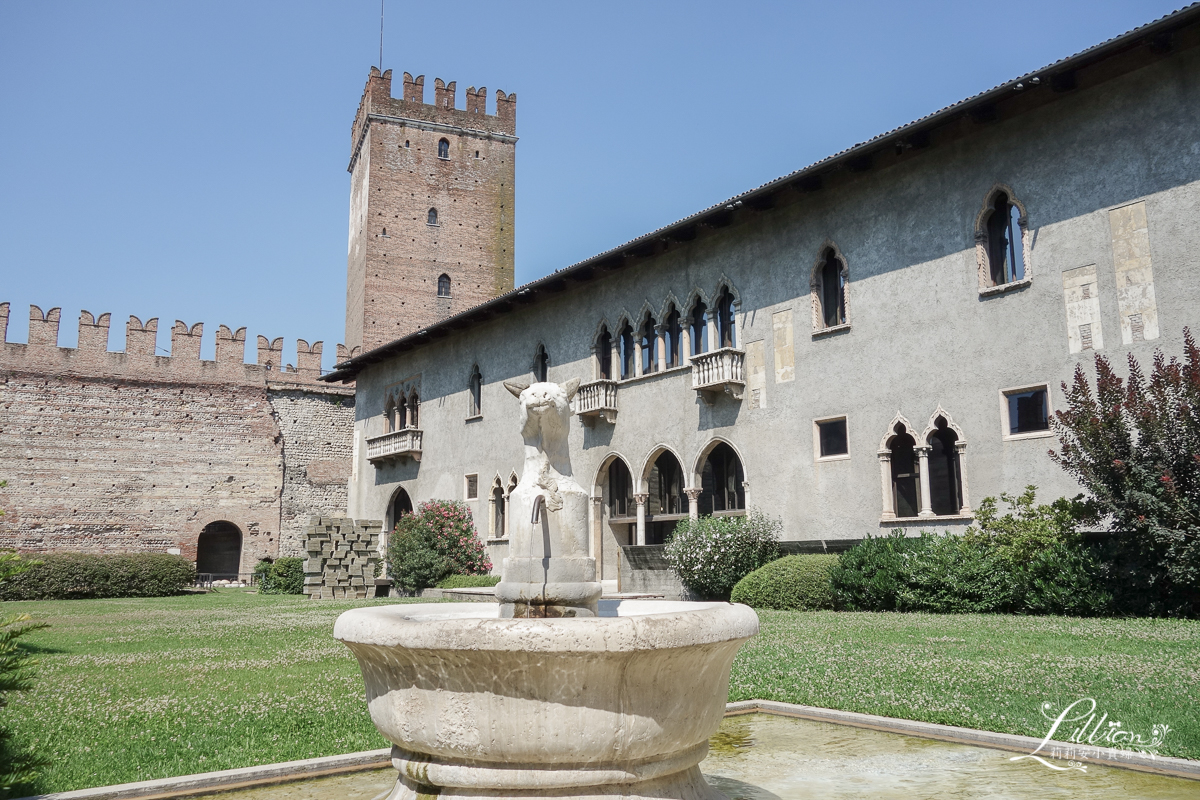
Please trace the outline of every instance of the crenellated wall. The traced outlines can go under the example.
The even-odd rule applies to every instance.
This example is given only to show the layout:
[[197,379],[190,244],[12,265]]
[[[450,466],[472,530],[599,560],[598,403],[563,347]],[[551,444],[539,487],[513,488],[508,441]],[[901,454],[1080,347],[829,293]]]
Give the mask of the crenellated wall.
[[[256,364],[245,363],[246,328],[231,329],[223,324],[217,327],[215,360],[201,360],[200,353],[203,322],[190,326],[177,320],[171,330],[171,352],[168,357],[155,354],[159,319],[152,318],[144,322],[132,315],[126,324],[125,351],[108,351],[110,313],[95,316],[86,309],[80,313],[78,347],[66,348],[57,346],[62,309],[52,308],[45,312],[31,304],[28,343],[7,342],[10,303],[0,303],[0,370],[10,370],[108,377],[230,383],[261,385],[267,382],[305,385],[325,391],[319,380],[323,343],[298,339],[295,363],[283,363],[282,340],[258,336]],[[339,363],[356,353],[339,344],[337,348]]]
[[[78,347],[58,347],[61,310],[31,307],[28,343],[7,342],[8,303],[0,303],[0,478],[9,483],[0,493],[0,547],[37,552],[60,550],[95,552],[176,551],[195,559],[199,535],[210,522],[228,521],[244,535],[240,570],[247,573],[260,557],[304,554],[303,524],[310,514],[344,514],[351,450],[354,390],[318,382],[323,344],[298,340],[294,365],[283,363],[283,339],[257,338],[257,363],[245,364],[246,328],[218,327],[215,360],[200,360],[201,324],[174,323],[170,356],[155,355],[158,320],[128,319],[124,352],[108,351],[110,314],[80,313]],[[339,344],[340,361],[351,354]]]

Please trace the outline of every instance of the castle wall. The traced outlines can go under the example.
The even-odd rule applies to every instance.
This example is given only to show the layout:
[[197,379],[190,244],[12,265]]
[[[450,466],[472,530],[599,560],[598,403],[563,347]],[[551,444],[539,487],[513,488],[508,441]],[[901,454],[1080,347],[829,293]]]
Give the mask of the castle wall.
[[268,399],[282,438],[283,456],[280,556],[305,557],[305,528],[311,515],[344,514],[347,498],[347,482],[350,474],[354,399],[353,395],[314,392],[303,389],[292,389],[271,385]]
[[[465,499],[465,475],[478,475],[479,499],[467,501],[481,530],[486,530],[490,486],[521,466],[516,402],[501,385],[507,379],[528,379],[538,344],[550,354],[549,380],[597,379],[593,340],[603,320],[614,334],[623,318],[638,323],[648,311],[660,322],[669,300],[685,311],[697,294],[711,306],[723,280],[738,293],[737,344],[746,351],[747,392],[740,401],[723,394],[710,406],[696,394],[689,367],[618,381],[616,422],[573,423],[570,442],[576,479],[603,500],[605,467],[614,457],[626,461],[638,492],[647,492],[651,460],[664,448],[678,455],[689,487],[697,487],[705,453],[720,440],[739,452],[745,471],[747,503],[783,520],[787,539],[855,539],[901,526],[912,531],[962,529],[971,515],[900,521],[886,517],[880,449],[900,415],[918,438],[942,412],[962,431],[964,488],[974,509],[982,499],[1036,484],[1044,501],[1081,490],[1046,454],[1058,444],[1051,432],[1009,436],[1003,390],[1046,385],[1052,412],[1064,404],[1060,385],[1098,352],[1120,365],[1130,352],[1147,365],[1156,347],[1178,356],[1184,326],[1200,331],[1200,283],[1195,275],[1196,209],[1200,207],[1200,163],[1196,159],[1195,109],[1200,107],[1200,52],[1190,50],[1022,114],[985,125],[964,120],[970,131],[905,160],[811,192],[788,194],[789,204],[766,212],[738,208],[738,223],[691,242],[661,242],[654,257],[516,308],[481,324],[430,336],[431,342],[358,372],[357,451],[348,515],[381,520],[395,491],[403,486],[414,503],[434,498]],[[1000,293],[980,290],[975,229],[984,200],[999,182],[1010,186],[1029,217],[1027,280]],[[400,385],[420,385],[422,458],[370,463],[366,441],[384,432],[383,408],[389,392]],[[814,331],[810,277],[822,251],[831,240],[849,263],[849,325],[830,333]],[[847,417],[849,455],[828,461],[815,457],[814,420],[837,416]],[[1073,352],[1072,341],[1081,341],[1077,269],[1094,265],[1087,317],[1110,334],[1089,339],[1098,350]],[[468,379],[476,363],[484,376],[482,416],[470,413]],[[1154,298],[1158,339],[1143,316],[1140,339],[1128,317]],[[1130,279],[1139,281],[1136,309],[1127,298]],[[614,564],[604,564],[604,578],[616,578]]]
[[245,329],[219,328],[215,361],[199,360],[200,325],[175,324],[171,357],[153,355],[157,320],[128,322],[125,352],[107,352],[109,315],[81,314],[78,348],[57,347],[60,310],[31,308],[29,343],[6,342],[9,304],[0,304],[0,477],[9,483],[0,493],[0,547],[36,552],[63,550],[88,552],[177,551],[194,560],[199,534],[209,522],[230,521],[243,533],[241,571],[248,572],[260,557],[303,553],[303,521],[310,515],[344,511],[354,390],[317,383],[322,345],[298,341],[296,366],[281,364],[282,340],[258,339],[258,364],[244,364]]

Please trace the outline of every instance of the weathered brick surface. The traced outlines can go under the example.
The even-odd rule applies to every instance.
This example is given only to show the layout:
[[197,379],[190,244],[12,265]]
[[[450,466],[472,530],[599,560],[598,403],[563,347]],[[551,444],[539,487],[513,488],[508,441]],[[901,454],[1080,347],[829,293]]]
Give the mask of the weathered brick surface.
[[[435,85],[435,104],[423,103],[423,78],[414,80],[406,73],[403,99],[391,98],[391,73],[372,68],[352,130],[350,243],[348,256],[347,345],[368,350],[513,289],[514,273],[515,94],[496,93],[496,115],[486,115],[486,89],[468,89],[466,110],[455,109],[455,84]],[[437,278],[444,273],[451,277],[451,297],[437,297]],[[444,138],[449,142],[449,158],[438,157],[438,142]],[[438,209],[438,224],[428,224],[429,209]]]
[[321,344],[298,343],[298,369],[279,363],[282,341],[259,340],[259,364],[244,364],[245,330],[219,329],[216,361],[198,359],[201,327],[177,323],[172,332],[172,357],[154,356],[155,321],[129,320],[125,352],[107,352],[109,315],[81,315],[79,348],[57,348],[59,310],[31,309],[30,342],[23,344],[5,342],[9,305],[0,303],[0,477],[9,483],[0,493],[0,546],[27,551],[69,550],[94,552],[163,551],[174,548],[195,559],[198,535],[208,523],[223,520],[236,524],[243,534],[241,571],[249,571],[260,557],[303,554],[303,520],[310,514],[344,511],[353,421],[353,391],[317,382]]
[[315,514],[328,516],[345,513],[347,498],[347,483],[350,475],[353,428],[353,396],[317,393],[307,390],[271,389],[269,399],[283,440],[283,475],[281,505],[281,529],[283,534],[278,555],[304,557],[304,530],[310,516]]

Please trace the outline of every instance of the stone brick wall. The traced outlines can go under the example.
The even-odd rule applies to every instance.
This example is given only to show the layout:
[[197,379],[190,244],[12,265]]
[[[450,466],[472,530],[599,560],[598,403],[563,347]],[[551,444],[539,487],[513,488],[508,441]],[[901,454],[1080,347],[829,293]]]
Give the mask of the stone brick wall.
[[60,310],[32,308],[28,344],[6,342],[9,304],[0,304],[0,478],[9,483],[0,493],[0,546],[35,552],[62,550],[94,552],[177,551],[194,560],[199,535],[210,522],[229,521],[243,532],[241,571],[248,572],[262,556],[301,555],[304,545],[302,520],[314,513],[344,513],[353,421],[353,388],[318,383],[321,343],[298,342],[297,368],[281,364],[282,342],[259,337],[258,364],[244,364],[245,330],[218,329],[216,361],[199,360],[200,325],[175,324],[170,358],[153,354],[157,320],[128,322],[125,352],[107,351],[109,316],[82,312],[78,348],[57,347]]
[[[515,95],[496,92],[496,115],[487,115],[485,90],[468,89],[466,110],[456,109],[455,84],[436,81],[436,104],[424,104],[423,77],[414,80],[406,73],[403,99],[391,98],[391,73],[372,69],[352,131],[350,243],[348,256],[347,345],[369,350],[511,290],[514,282]],[[451,278],[451,297],[437,297],[437,280],[442,273]],[[439,140],[449,141],[449,158],[438,158]],[[438,209],[437,225],[428,224],[429,209]]]
[[308,389],[278,388],[272,383],[268,396],[282,439],[283,459],[280,556],[304,556],[305,529],[311,515],[331,516],[345,513],[351,462],[354,404],[353,394],[320,393]]
[[375,598],[374,571],[378,561],[382,521],[357,521],[342,517],[326,517],[312,516],[305,527],[307,559],[305,563],[305,577],[304,591],[312,599]]

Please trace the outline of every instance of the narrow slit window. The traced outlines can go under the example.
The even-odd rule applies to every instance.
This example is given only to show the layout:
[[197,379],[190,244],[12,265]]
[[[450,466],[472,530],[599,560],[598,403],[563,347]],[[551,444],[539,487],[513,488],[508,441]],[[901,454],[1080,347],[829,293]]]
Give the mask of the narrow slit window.
[[548,371],[549,357],[543,345],[539,345],[535,354],[534,365],[534,377],[539,382],[546,382],[548,379]]
[[635,355],[633,327],[627,322],[621,330],[619,337],[621,378],[626,379],[634,376],[635,372],[634,361]]
[[596,352],[599,368],[600,378],[605,380],[612,379],[612,336],[605,325],[598,337],[596,347]]
[[477,364],[473,369],[469,381],[469,395],[470,399],[469,410],[469,416],[474,417],[480,416],[482,412],[481,407],[482,379],[481,373]]
[[451,278],[446,274],[439,275],[437,286],[437,296],[447,298],[451,297]]
[[707,316],[707,305],[702,301],[698,300],[692,310],[690,323],[691,331],[691,355],[700,355],[708,351]]
[[435,226],[439,224],[438,217],[438,212],[436,208],[430,208],[427,215],[427,224]]
[[443,159],[449,159],[449,149],[450,145],[447,139],[444,138],[439,140],[437,154],[438,152],[438,158]]
[[717,303],[717,317],[719,341],[719,348],[731,348],[736,347],[736,341],[734,301],[731,293],[727,287],[722,290]]
[[682,335],[681,316],[678,310],[672,305],[666,318],[664,342],[665,346],[665,361],[667,369],[681,366],[681,349]]
[[845,309],[845,279],[841,265],[833,249],[829,248],[825,251],[820,271],[820,297],[823,326],[829,328],[844,324],[846,320]]

